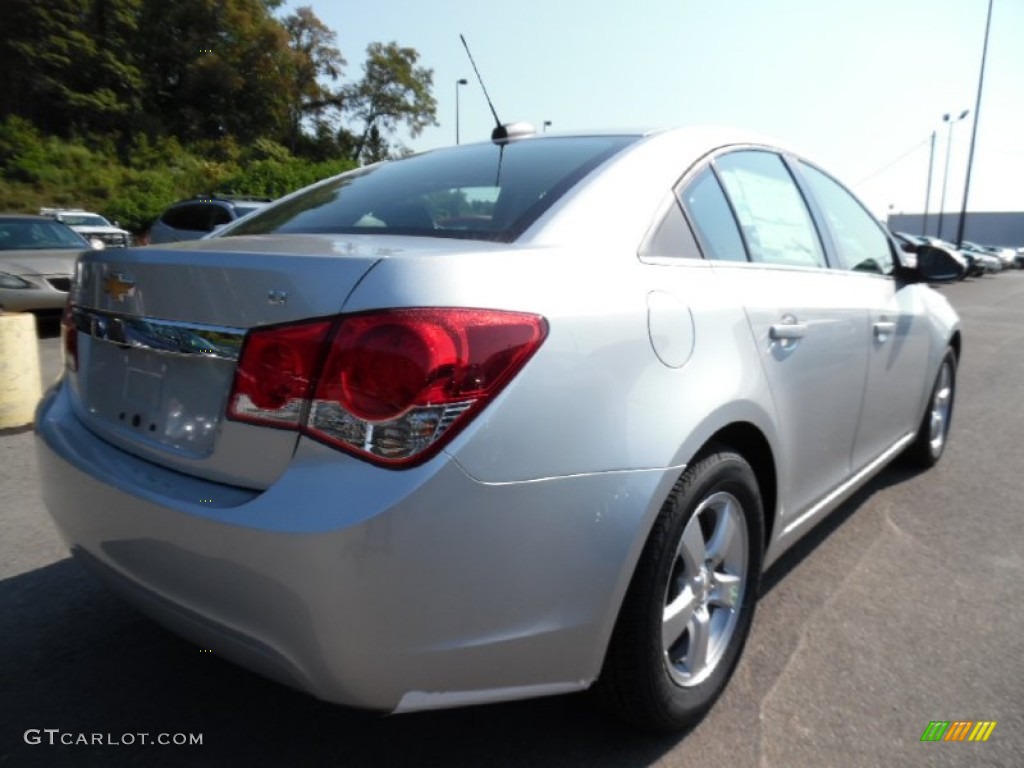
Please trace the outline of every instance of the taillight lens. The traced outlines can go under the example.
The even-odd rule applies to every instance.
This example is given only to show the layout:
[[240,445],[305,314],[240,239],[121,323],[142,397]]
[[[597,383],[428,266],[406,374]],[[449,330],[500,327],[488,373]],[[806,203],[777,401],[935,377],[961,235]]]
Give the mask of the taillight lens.
[[66,301],[61,319],[61,332],[64,363],[67,370],[75,373],[78,369],[78,333],[74,315],[74,309],[70,296]]
[[386,310],[339,317],[335,320],[251,331],[243,349],[229,406],[229,418],[296,429],[322,441],[379,464],[399,467],[419,462],[434,454],[502,389],[536,351],[547,333],[546,321],[537,315],[491,310],[448,308]]
[[229,416],[254,423],[289,428],[299,428],[304,409],[308,401],[324,344],[333,323],[328,320],[298,325],[255,330],[247,335],[237,370],[229,407]]

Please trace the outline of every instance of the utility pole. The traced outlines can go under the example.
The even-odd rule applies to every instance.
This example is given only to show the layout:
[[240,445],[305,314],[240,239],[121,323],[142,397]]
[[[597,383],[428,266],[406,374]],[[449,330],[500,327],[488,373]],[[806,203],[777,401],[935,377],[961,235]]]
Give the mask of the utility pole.
[[926,186],[926,194],[922,227],[922,235],[927,236],[927,228],[932,180],[933,167],[936,136],[936,132],[934,129],[931,134],[928,172]]
[[992,14],[993,0],[989,0],[983,48],[972,130],[966,177],[961,209],[958,226],[956,241],[958,247],[962,246],[965,228],[965,223],[973,161],[977,128],[979,120],[979,115],[988,45],[991,18]]

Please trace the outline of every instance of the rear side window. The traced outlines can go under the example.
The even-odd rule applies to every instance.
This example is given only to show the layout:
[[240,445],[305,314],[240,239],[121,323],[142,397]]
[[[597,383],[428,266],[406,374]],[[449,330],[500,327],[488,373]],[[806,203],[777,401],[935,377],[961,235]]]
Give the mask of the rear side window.
[[205,205],[201,204],[187,204],[167,210],[162,217],[163,223],[175,229],[194,231],[208,231],[209,214]]
[[696,229],[705,257],[710,259],[736,261],[747,261],[746,250],[730,206],[713,172],[709,169],[705,169],[680,192],[681,201]]
[[700,259],[701,255],[693,234],[676,200],[672,197],[672,201],[661,220],[644,241],[638,254],[643,258]]
[[826,267],[826,261],[820,239],[804,200],[790,173],[778,155],[764,151],[738,151],[717,158],[714,163],[739,221],[749,252],[751,261],[782,265],[806,267]]
[[502,146],[484,143],[438,150],[348,173],[315,186],[229,230],[225,236],[277,233],[370,233],[478,239],[509,242],[515,239],[562,195],[598,165],[639,138],[634,136],[531,138]]
[[224,206],[212,206],[210,225],[211,228],[219,225],[226,224],[233,220],[233,216],[228,208]]

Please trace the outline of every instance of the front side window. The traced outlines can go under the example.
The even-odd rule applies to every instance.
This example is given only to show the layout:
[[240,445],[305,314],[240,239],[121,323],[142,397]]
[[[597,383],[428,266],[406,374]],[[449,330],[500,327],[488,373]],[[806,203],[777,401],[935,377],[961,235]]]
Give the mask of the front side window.
[[532,138],[500,146],[489,142],[433,151],[351,172],[315,186],[230,228],[223,236],[277,233],[366,233],[480,239],[511,243],[564,193],[605,160],[638,139],[634,136]]
[[714,163],[740,224],[752,261],[780,265],[803,267],[826,267],[826,261],[820,239],[800,191],[781,158],[773,153],[756,150],[734,152],[717,158]]
[[848,270],[884,274],[890,274],[894,268],[889,241],[878,223],[849,192],[830,177],[812,166],[801,162],[800,169],[827,222],[841,267]]

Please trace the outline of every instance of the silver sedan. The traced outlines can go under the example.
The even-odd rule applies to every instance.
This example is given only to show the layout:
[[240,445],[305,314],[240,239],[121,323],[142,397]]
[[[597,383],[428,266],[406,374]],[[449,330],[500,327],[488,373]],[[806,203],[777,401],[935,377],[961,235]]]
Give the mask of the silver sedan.
[[64,326],[66,374],[40,405],[37,427],[44,499],[73,553],[113,589],[164,625],[237,663],[325,700],[387,712],[404,712],[578,691],[592,686],[616,712],[649,728],[677,730],[700,719],[726,685],[748,635],[762,571],[859,486],[897,457],[928,467],[943,455],[951,419],[961,338],[957,315],[927,281],[951,280],[948,262],[922,253],[911,268],[877,221],[839,182],[812,163],[747,134],[689,127],[662,132],[497,138],[360,169],[300,191],[209,239],[175,246],[98,252],[85,255]]
[[0,311],[24,311],[59,310],[64,307],[71,284],[77,256],[91,247],[87,241],[64,224],[45,217],[13,214],[0,214]]

